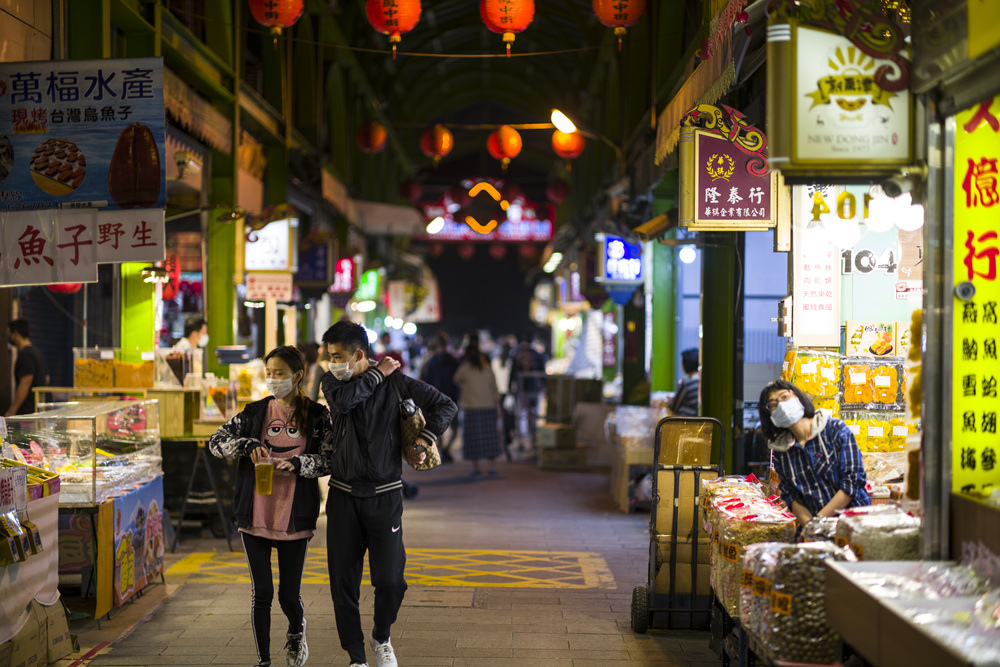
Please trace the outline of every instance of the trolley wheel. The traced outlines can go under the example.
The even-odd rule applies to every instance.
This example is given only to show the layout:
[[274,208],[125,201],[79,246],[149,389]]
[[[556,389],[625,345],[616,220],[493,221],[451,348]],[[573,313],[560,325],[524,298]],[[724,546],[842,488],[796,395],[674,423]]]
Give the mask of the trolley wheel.
[[631,603],[631,626],[634,632],[641,634],[647,631],[650,623],[649,598],[649,589],[646,587],[637,587],[633,589]]

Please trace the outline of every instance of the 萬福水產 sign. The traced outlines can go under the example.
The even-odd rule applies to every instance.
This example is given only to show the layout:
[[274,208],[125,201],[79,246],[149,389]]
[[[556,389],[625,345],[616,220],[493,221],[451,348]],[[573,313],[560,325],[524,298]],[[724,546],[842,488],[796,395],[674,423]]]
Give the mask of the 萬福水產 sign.
[[855,5],[842,12],[838,3],[828,3],[807,16],[794,4],[783,0],[775,5],[768,27],[767,80],[768,96],[769,160],[786,177],[831,178],[837,176],[859,177],[884,175],[912,161],[912,101],[909,92],[910,58],[901,33],[877,17],[870,17],[886,34],[877,40],[851,27],[850,23],[869,10]]
[[166,200],[164,155],[165,129],[162,58],[78,60],[0,63],[0,210],[23,210],[80,207],[102,209],[164,209]]
[[1000,363],[998,356],[1000,285],[998,281],[998,257],[1000,253],[997,225],[1000,208],[998,162],[1000,158],[1000,95],[959,113],[955,119],[955,137],[953,199],[954,203],[952,347],[951,409],[952,487],[953,492],[983,492],[1000,485],[1000,470],[997,466],[997,454],[1000,449],[998,430]]

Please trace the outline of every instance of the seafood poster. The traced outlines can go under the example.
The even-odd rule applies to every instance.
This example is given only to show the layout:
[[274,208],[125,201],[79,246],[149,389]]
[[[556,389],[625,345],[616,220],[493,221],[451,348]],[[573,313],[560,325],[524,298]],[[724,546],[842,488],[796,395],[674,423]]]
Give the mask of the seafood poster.
[[0,212],[64,208],[86,208],[102,210],[165,209],[165,126],[162,58],[115,59],[0,63]]
[[165,538],[163,528],[163,478],[159,476],[113,500],[115,543],[114,592],[115,606],[120,606],[164,571]]

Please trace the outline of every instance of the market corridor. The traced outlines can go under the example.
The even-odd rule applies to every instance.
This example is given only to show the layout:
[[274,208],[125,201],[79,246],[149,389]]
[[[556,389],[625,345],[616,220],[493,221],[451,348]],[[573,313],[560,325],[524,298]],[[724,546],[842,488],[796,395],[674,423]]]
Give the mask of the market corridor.
[[[669,667],[695,667],[719,664],[708,648],[708,633],[658,630],[637,636],[628,628],[631,588],[645,581],[648,558],[647,514],[625,515],[615,510],[608,493],[608,473],[599,469],[584,473],[545,472],[530,463],[500,464],[500,479],[472,480],[467,464],[458,463],[420,474],[408,473],[406,478],[421,485],[418,498],[406,501],[404,513],[408,591],[391,637],[401,665],[663,665]],[[249,625],[250,580],[242,553],[227,553],[225,540],[187,540],[168,558],[167,585],[185,584],[139,627],[89,663],[95,667],[118,665],[227,665],[245,667],[256,661]],[[325,564],[325,516],[310,549],[302,588],[308,623],[309,665],[347,665],[349,661],[337,642]],[[272,661],[283,666],[284,622],[275,602],[272,620]],[[366,571],[361,604],[364,627],[371,627],[372,595]]]

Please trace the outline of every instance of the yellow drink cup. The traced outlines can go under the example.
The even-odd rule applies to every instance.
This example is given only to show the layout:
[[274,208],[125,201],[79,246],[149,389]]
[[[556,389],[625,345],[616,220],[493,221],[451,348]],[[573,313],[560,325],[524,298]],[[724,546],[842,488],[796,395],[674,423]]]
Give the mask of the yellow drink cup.
[[272,492],[272,485],[274,472],[275,468],[273,459],[267,458],[261,458],[255,465],[255,486],[256,494],[261,495],[270,495]]

